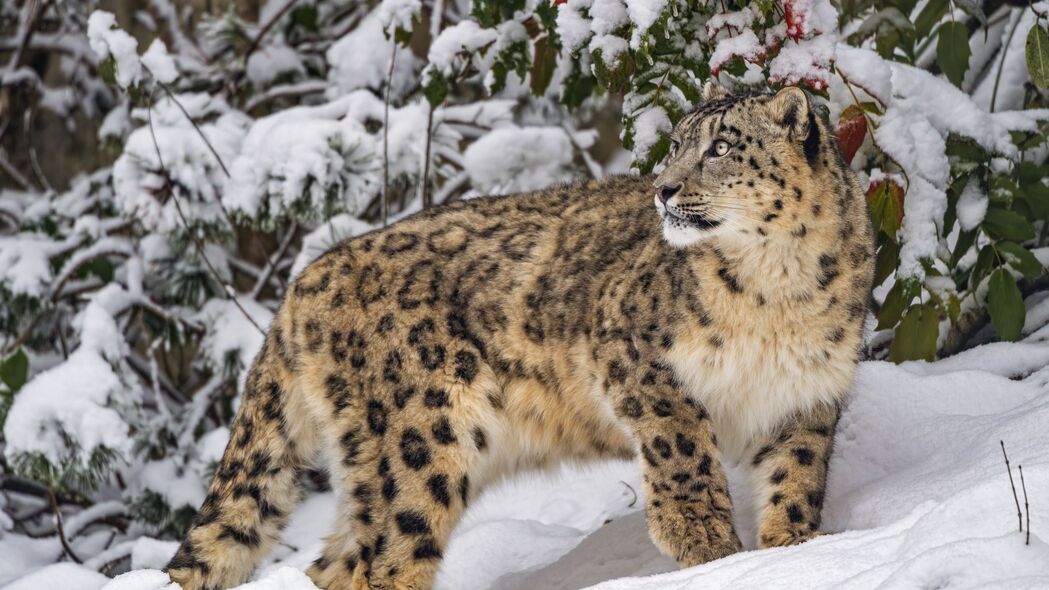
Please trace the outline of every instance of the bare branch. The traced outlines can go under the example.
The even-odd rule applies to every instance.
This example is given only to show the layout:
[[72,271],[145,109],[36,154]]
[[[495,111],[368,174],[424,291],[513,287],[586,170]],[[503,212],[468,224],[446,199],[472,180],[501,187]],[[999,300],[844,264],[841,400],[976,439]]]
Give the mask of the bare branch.
[[1023,526],[1022,515],[1013,478],[1011,472],[1010,463],[1005,448],[1003,439],[1000,442],[1004,457],[1015,503],[1016,503],[1018,522],[1019,532],[1023,532]]
[[1026,514],[1026,522],[1027,528],[1025,545],[1030,545],[1030,514],[1028,500],[1022,468],[1022,465],[1018,465],[1024,499],[1024,510]]
[[244,64],[246,65],[250,57],[258,48],[265,37],[276,24],[295,4],[298,0],[289,0],[286,4],[273,15],[268,22],[266,22],[256,35],[246,51],[243,60]]
[[276,264],[283,258],[294,239],[298,230],[298,226],[293,221],[277,250],[272,256],[268,258],[268,264],[258,278],[252,290],[249,295],[252,299],[257,299],[260,293],[270,281],[276,271]]
[[391,95],[392,80],[397,54],[397,43],[393,43],[389,64],[386,88],[384,99],[383,142],[383,193],[381,197],[380,208],[380,214],[383,227],[387,226],[389,214],[389,142],[388,138],[389,134],[389,115]]
[[59,507],[52,487],[48,486],[47,491],[48,500],[55,517],[57,534],[64,553],[73,561],[78,564],[83,564],[83,562],[76,554],[70,546],[64,533],[62,515]]

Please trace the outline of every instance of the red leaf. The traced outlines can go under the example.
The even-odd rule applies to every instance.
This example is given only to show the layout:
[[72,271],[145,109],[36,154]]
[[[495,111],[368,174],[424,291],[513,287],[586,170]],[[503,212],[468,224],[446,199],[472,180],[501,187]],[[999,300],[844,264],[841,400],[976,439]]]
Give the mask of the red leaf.
[[786,36],[793,40],[797,41],[804,36],[805,26],[804,20],[806,15],[804,9],[799,10],[795,5],[798,0],[784,0],[784,6],[785,20],[787,27]]
[[839,118],[836,133],[840,150],[846,162],[850,163],[863,142],[867,132],[867,119],[859,107],[852,105],[845,109]]

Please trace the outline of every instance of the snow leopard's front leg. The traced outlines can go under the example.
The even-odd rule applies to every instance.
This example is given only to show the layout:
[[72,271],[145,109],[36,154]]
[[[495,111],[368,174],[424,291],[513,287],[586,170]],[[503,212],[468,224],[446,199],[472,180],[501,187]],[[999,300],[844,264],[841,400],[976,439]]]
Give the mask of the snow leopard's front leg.
[[828,462],[832,451],[834,433],[839,415],[839,407],[835,405],[821,405],[814,409],[794,417],[764,444],[759,446],[751,461],[760,518],[758,539],[760,547],[773,547],[797,544],[818,536],[826,484]]
[[606,389],[613,399],[617,413],[636,436],[640,445],[648,525],[651,538],[660,550],[686,567],[704,563],[739,551],[741,547],[732,518],[732,506],[725,474],[719,459],[708,412],[685,394],[668,366],[655,358],[645,359],[629,344],[625,357],[609,357],[606,366]]

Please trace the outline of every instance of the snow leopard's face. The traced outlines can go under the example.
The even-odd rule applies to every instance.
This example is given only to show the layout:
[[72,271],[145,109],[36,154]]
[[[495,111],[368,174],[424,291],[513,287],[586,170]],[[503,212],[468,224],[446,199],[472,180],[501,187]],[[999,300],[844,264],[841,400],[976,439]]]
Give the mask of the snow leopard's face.
[[784,213],[784,204],[794,201],[807,177],[806,156],[814,140],[818,150],[820,129],[809,110],[807,98],[800,89],[789,87],[774,95],[727,96],[721,88],[707,84],[704,102],[678,124],[671,135],[672,147],[666,168],[656,177],[654,203],[663,221],[664,236],[671,245],[685,247],[709,237],[733,234],[765,236],[779,228],[777,221]]

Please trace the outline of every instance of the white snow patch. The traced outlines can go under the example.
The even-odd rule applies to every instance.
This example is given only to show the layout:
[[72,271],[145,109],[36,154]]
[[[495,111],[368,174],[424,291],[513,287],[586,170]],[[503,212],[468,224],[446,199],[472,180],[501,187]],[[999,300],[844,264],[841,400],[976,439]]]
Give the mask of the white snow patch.
[[157,81],[166,84],[172,84],[178,76],[178,72],[174,61],[167,51],[167,47],[161,39],[157,38],[150,45],[145,53],[141,56],[141,64],[146,67]]
[[138,42],[126,32],[117,27],[115,15],[107,11],[97,10],[90,15],[88,22],[87,34],[90,47],[100,58],[104,59],[112,56],[116,66],[115,74],[117,83],[124,88],[131,86],[141,78],[142,66],[137,51]]
[[477,140],[467,148],[463,157],[465,168],[477,189],[490,194],[502,194],[540,189],[556,182],[570,180],[573,176],[570,166],[573,156],[571,140],[561,127],[515,127],[509,126],[495,129]]
[[957,218],[962,229],[967,231],[975,228],[983,221],[988,205],[988,195],[981,190],[979,182],[975,179],[970,179],[963,190],[956,205]]

